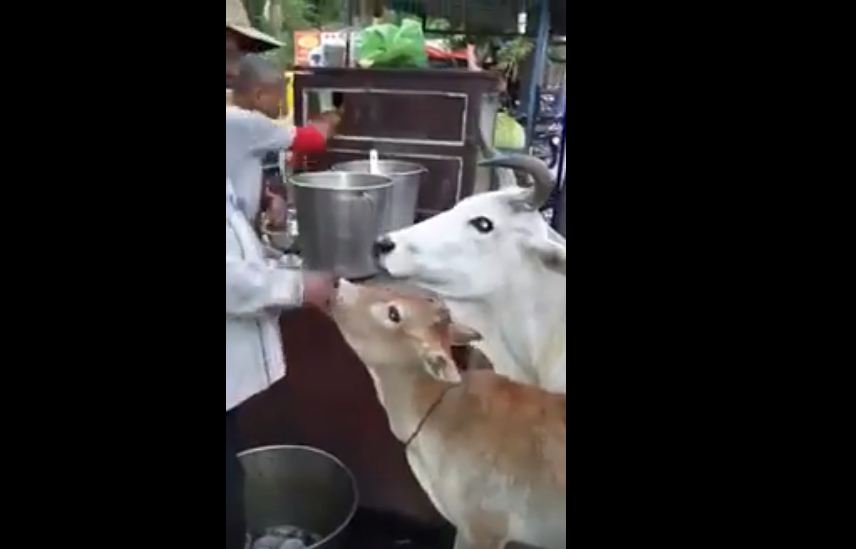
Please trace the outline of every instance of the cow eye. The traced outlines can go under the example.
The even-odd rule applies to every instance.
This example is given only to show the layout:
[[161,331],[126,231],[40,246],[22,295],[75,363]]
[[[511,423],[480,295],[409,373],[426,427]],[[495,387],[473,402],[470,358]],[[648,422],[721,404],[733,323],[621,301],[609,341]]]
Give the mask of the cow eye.
[[393,305],[394,306],[389,306],[388,311],[388,317],[390,321],[398,325],[402,320],[400,311],[397,307]]
[[483,234],[487,234],[491,233],[494,229],[494,225],[492,221],[484,217],[479,217],[470,221],[470,225]]

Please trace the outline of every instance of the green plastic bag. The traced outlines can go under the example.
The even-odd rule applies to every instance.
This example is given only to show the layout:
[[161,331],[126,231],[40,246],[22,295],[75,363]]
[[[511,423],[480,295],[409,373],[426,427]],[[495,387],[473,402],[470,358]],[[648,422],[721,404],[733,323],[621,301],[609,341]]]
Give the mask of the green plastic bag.
[[412,19],[405,19],[400,26],[389,24],[382,24],[373,26],[366,29],[360,34],[358,42],[358,63],[363,68],[425,68],[428,64],[428,59],[425,50],[425,39],[420,22]]
[[525,128],[506,112],[499,112],[496,119],[496,124],[494,144],[495,148],[507,150],[516,150],[525,148],[526,142]]

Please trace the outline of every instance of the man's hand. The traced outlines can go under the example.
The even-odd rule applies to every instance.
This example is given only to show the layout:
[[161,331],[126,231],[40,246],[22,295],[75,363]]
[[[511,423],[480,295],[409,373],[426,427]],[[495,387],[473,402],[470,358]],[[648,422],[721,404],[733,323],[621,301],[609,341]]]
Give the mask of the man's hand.
[[328,310],[337,288],[337,279],[332,274],[313,272],[305,272],[303,275],[303,301],[305,305],[314,307],[324,311]]
[[320,131],[325,137],[328,140],[334,135],[338,126],[341,121],[341,117],[337,111],[330,111],[311,121],[310,124]]
[[266,227],[271,230],[277,230],[286,227],[288,209],[286,200],[282,196],[267,189],[266,188],[267,208],[265,215]]

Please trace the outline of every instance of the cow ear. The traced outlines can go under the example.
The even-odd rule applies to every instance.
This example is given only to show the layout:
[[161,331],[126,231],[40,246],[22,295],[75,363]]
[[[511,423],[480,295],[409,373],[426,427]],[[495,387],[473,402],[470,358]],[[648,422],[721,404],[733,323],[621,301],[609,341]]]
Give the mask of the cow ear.
[[525,244],[526,247],[542,264],[546,268],[561,275],[566,276],[566,247],[554,242],[548,240],[546,241],[530,241]]
[[513,211],[518,212],[530,212],[534,211],[532,204],[534,193],[533,189],[522,188],[518,187],[515,192],[508,194],[508,202]]
[[461,377],[456,364],[452,358],[445,352],[438,350],[426,350],[423,358],[431,375],[443,381],[456,383],[461,381]]
[[478,332],[473,329],[458,323],[453,322],[450,325],[451,341],[452,347],[465,347],[482,340],[482,336]]

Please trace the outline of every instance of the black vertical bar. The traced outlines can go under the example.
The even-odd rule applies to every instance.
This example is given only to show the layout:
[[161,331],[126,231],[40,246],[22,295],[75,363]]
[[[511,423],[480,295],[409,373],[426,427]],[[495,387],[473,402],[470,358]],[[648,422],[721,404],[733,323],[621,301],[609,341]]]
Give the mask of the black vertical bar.
[[550,7],[549,0],[540,0],[540,16],[533,69],[529,84],[529,102],[527,116],[527,148],[532,148],[537,118],[540,108],[540,93],[545,70],[548,52],[551,21],[550,20]]

